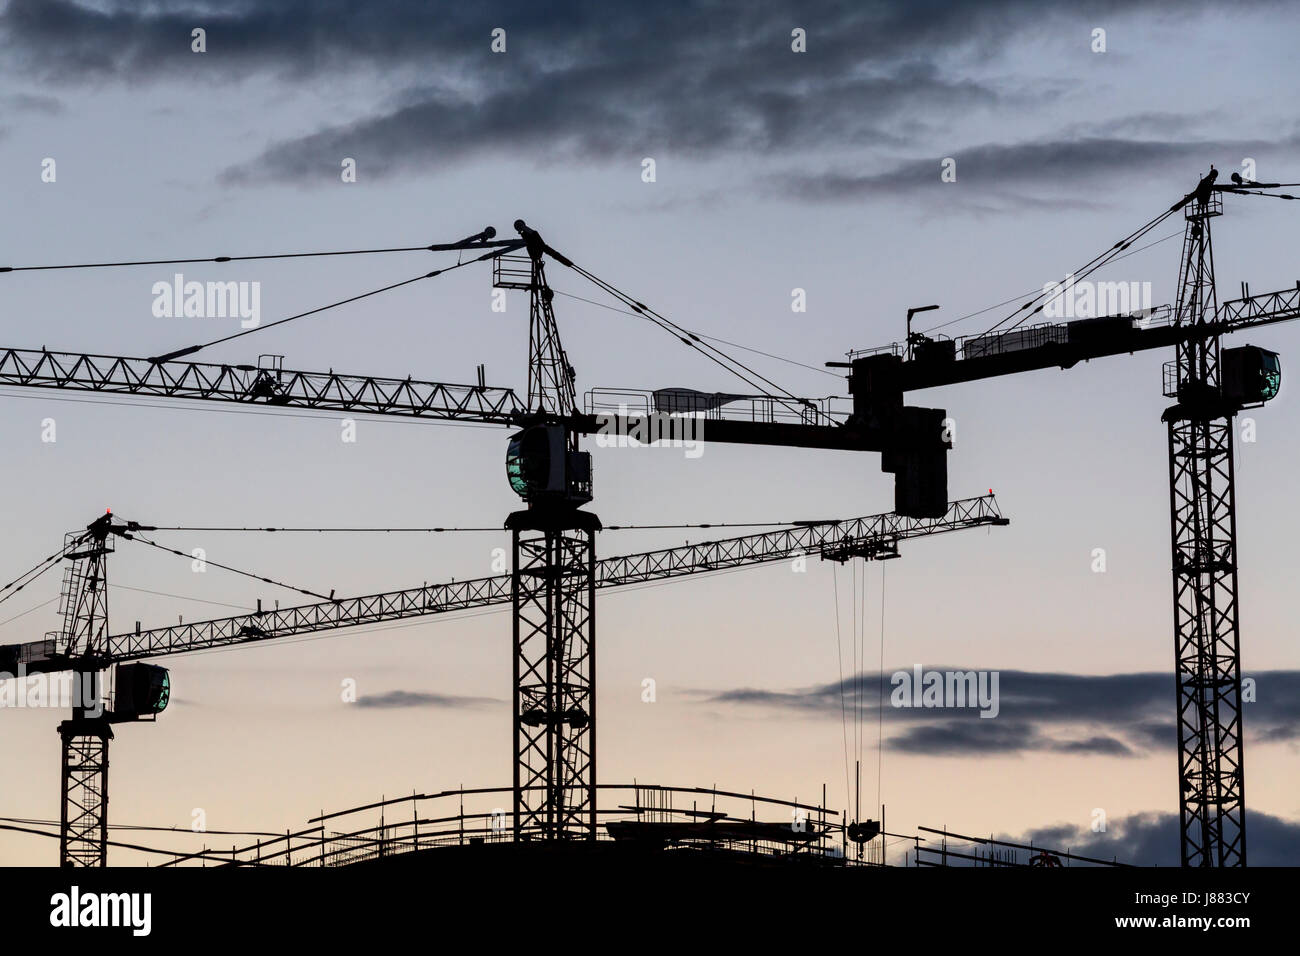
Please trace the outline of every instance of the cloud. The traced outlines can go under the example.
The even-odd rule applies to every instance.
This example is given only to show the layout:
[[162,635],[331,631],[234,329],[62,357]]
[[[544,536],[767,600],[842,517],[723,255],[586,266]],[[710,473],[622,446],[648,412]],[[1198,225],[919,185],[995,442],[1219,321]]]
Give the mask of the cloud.
[[999,94],[975,82],[947,80],[933,65],[910,63],[862,76],[823,78],[800,87],[781,71],[756,68],[748,82],[737,77],[725,82],[702,69],[696,73],[628,69],[624,63],[577,64],[562,70],[524,70],[522,80],[483,91],[438,90],[392,110],[273,145],[255,159],[226,171],[225,181],[292,180],[335,174],[340,156],[365,157],[370,175],[382,176],[418,166],[444,166],[485,152],[527,157],[539,162],[587,162],[670,154],[704,159],[727,155],[791,154],[824,145],[853,146],[901,142],[886,124],[909,110],[925,109],[933,117],[996,102]]
[[[146,5],[117,0],[92,5],[61,0],[11,0],[0,22],[11,55],[50,78],[78,81],[115,77],[135,80],[191,74],[200,68],[230,76],[256,71],[312,77],[342,69],[420,65],[425,71],[473,65],[480,80],[508,68],[547,66],[561,73],[580,63],[611,68],[610,79],[686,71],[686,79],[705,78],[719,84],[750,75],[756,58],[794,77],[807,68],[837,73],[863,59],[888,60],[959,45],[987,51],[1001,46],[1024,24],[1022,13],[1033,12],[1039,20],[1052,12],[1032,0],[1003,0],[976,10],[961,2],[903,2],[865,5],[837,0],[803,3],[797,13],[780,0],[720,3],[703,0],[669,0],[656,4],[591,4],[575,0],[558,0],[543,6],[518,0],[488,5],[464,4],[436,5],[418,0],[381,0],[363,5],[327,0],[243,0],[218,11],[194,0],[164,0]],[[791,30],[798,25],[807,30],[811,52],[806,62],[796,66],[790,53]],[[196,27],[207,29],[209,44],[201,67],[190,49],[190,32]],[[497,27],[507,30],[507,51],[494,60],[488,42]],[[773,64],[770,50],[788,55]],[[1103,6],[1121,10],[1125,4],[1115,0]]]
[[[345,122],[334,116],[314,132],[272,143],[260,156],[225,170],[225,182],[335,177],[341,156],[363,157],[368,177],[411,168],[437,168],[489,153],[539,162],[596,161],[648,155],[782,157],[838,150],[896,149],[913,140],[919,125],[938,130],[983,108],[1015,107],[1056,97],[1045,83],[977,79],[967,64],[982,63],[1053,19],[1077,19],[1075,4],[1004,0],[976,5],[948,0],[865,4],[832,0],[792,6],[775,0],[731,4],[689,0],[649,4],[525,3],[435,5],[421,2],[236,2],[219,10],[188,0],[141,5],[114,0],[93,7],[66,0],[12,0],[0,20],[0,47],[7,61],[31,75],[62,84],[101,84],[104,80],[206,84],[268,74],[299,85],[377,78],[388,100]],[[960,162],[959,182],[1015,183],[1028,173],[1038,182],[1188,154],[1174,143],[1071,135],[1063,141],[953,149]],[[781,177],[772,186],[802,198],[841,199],[937,183],[937,157],[914,158],[877,173],[837,170]],[[1091,3],[1089,13],[1137,14],[1187,8],[1173,0]],[[1146,130],[1177,129],[1179,117],[1153,113],[1137,119]],[[189,33],[199,25],[207,31],[207,53],[192,53]],[[789,47],[793,28],[806,29],[808,53],[795,55]],[[492,30],[506,29],[506,53],[490,52]]]
[[[210,95],[211,86],[271,78],[285,103],[299,90],[304,124],[220,171],[221,185],[334,183],[343,158],[354,158],[368,180],[501,158],[536,166],[617,163],[635,170],[643,159],[726,162],[747,172],[726,176],[728,197],[754,192],[804,202],[842,203],[904,196],[925,215],[1071,212],[1107,206],[1124,180],[1189,178],[1208,166],[1295,150],[1300,133],[1286,128],[1243,139],[1209,138],[1199,132],[1237,117],[1237,111],[1202,103],[1186,115],[1158,109],[1083,121],[1077,100],[1089,92],[1082,77],[1025,78],[1026,58],[1041,52],[1042,38],[1125,17],[1139,33],[1174,12],[1183,22],[1219,5],[1175,0],[1095,0],[1083,10],[1071,2],[915,0],[866,4],[846,0],[721,2],[674,0],[653,4],[526,3],[437,5],[413,0],[351,4],[335,0],[234,0],[218,9],[199,0],[162,0],[144,5],[124,0],[11,0],[0,16],[0,70],[58,87],[171,85],[185,98]],[[971,121],[1033,116],[1036,105],[1068,118],[1058,130],[1020,133],[1018,142],[969,142]],[[957,182],[940,181],[940,160],[957,160]],[[791,30],[807,30],[807,53],[791,52]],[[191,30],[206,29],[207,52],[191,52]],[[493,30],[506,30],[506,53],[491,52]],[[1142,71],[1131,66],[1120,82],[1145,83]],[[347,91],[330,105],[320,106],[321,91]]]
[[1016,752],[1042,749],[1041,739],[1032,726],[1024,722],[998,721],[987,721],[987,728],[964,721],[950,720],[906,729],[900,734],[889,738],[888,747],[891,752],[953,756]]
[[[978,708],[886,707],[886,726],[892,728],[885,747],[896,752],[945,756],[1011,755],[1040,752],[1126,757],[1175,749],[1177,741],[1172,712],[1172,675],[1157,672],[1109,675],[1076,675],[1003,670],[999,672],[997,717],[982,718]],[[879,702],[880,672],[794,690],[739,689],[698,692],[704,702],[840,720],[844,707],[854,708],[854,687],[862,686],[864,708],[875,711]],[[1255,701],[1243,704],[1248,741],[1300,743],[1300,671],[1266,671],[1247,674],[1254,683]],[[894,691],[893,672],[884,673],[886,702]],[[964,671],[968,668],[925,667],[926,671]]]
[[890,737],[887,746],[893,752],[932,755],[955,756],[1040,752],[1128,757],[1136,755],[1134,750],[1119,739],[1104,735],[1094,735],[1077,739],[1057,739],[1039,732],[1032,722],[1024,720],[993,721],[990,726],[983,726],[969,721],[955,720],[908,728],[901,733]]
[[[1105,201],[1107,179],[1118,185],[1117,172],[1139,170],[1145,175],[1157,175],[1164,171],[1205,172],[1212,162],[1226,163],[1242,156],[1256,156],[1300,145],[1300,133],[1294,132],[1278,140],[1171,140],[1092,136],[1048,139],[1009,144],[993,143],[953,149],[941,155],[902,161],[886,169],[868,173],[830,169],[815,173],[786,173],[769,178],[771,189],[805,200],[838,202],[854,198],[910,194],[929,189],[958,200],[966,199],[961,187],[972,185],[978,198],[1046,204],[1052,200],[1023,196],[1025,186],[1059,191],[1063,185],[1083,181],[1098,183],[1097,200]],[[942,159],[955,159],[956,182],[944,183],[940,178]]]
[[[508,62],[530,64],[580,61],[622,64],[629,72],[657,62],[665,72],[687,68],[720,82],[750,76],[755,57],[773,49],[789,54],[792,28],[807,30],[807,62],[789,67],[790,76],[812,68],[837,72],[863,61],[903,60],[936,50],[964,50],[981,60],[1001,50],[1025,32],[1040,38],[1053,19],[1174,12],[1184,16],[1217,6],[1208,0],[1092,0],[1082,9],[1074,0],[992,0],[976,5],[960,0],[906,0],[869,4],[845,0],[808,0],[795,6],[786,0],[665,0],[656,4],[592,4],[576,0],[559,0],[543,5],[517,0],[488,4],[431,4],[421,0],[378,0],[362,5],[339,0],[234,0],[217,6],[197,0],[159,0],[143,5],[131,0],[10,0],[0,23],[13,55],[48,76],[72,80],[110,76],[138,79],[194,72],[189,32],[198,26],[208,30],[208,67],[233,74],[256,70],[312,76],[366,64],[388,69],[414,63],[428,69],[448,62],[480,62],[484,73],[500,68],[485,61],[492,29],[506,29]],[[1267,0],[1238,3],[1239,7],[1268,6]]]
[[[1018,834],[997,834],[997,839],[1061,850],[1084,856],[1144,866],[1179,866],[1181,862],[1179,854],[1180,838],[1177,814],[1151,812],[1109,822],[1106,832],[1094,833],[1089,828],[1064,825],[1040,827]],[[1300,864],[1300,822],[1248,810],[1246,815],[1247,837],[1247,858],[1252,866],[1295,866]]]
[[493,698],[446,695],[427,692],[392,690],[380,694],[362,695],[357,699],[357,706],[365,708],[387,709],[402,708],[474,709],[503,703]]
[[46,115],[54,115],[64,112],[64,103],[55,97],[39,94],[17,93],[0,96],[0,111],[7,111],[31,113]]

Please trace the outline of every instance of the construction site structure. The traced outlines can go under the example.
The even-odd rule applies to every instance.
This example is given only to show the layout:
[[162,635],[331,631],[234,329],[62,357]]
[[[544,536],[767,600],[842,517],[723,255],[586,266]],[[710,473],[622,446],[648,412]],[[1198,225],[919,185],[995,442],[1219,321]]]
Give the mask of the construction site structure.
[[1012,314],[1022,318],[1007,328],[950,340],[909,331],[907,342],[849,355],[859,415],[899,405],[908,392],[1053,367],[1066,369],[1092,359],[1172,346],[1176,357],[1164,366],[1162,394],[1175,402],[1161,416],[1167,427],[1170,497],[1181,859],[1184,866],[1235,867],[1246,863],[1245,789],[1233,429],[1237,412],[1262,405],[1277,395],[1282,379],[1278,354],[1250,344],[1224,350],[1222,336],[1300,318],[1300,286],[1253,296],[1243,282],[1241,297],[1220,304],[1216,290],[1211,224],[1222,213],[1224,195],[1293,196],[1270,192],[1284,184],[1248,182],[1235,173],[1230,183],[1220,184],[1214,168],[1192,190],[1163,214],[1092,262],[1111,260],[1157,224],[1181,212],[1184,226],[1176,305],[1059,323],[1027,324],[1067,289],[1046,290]]
[[[906,392],[1162,347],[1176,347],[1176,359],[1165,372],[1169,439],[1180,759],[1179,775],[1183,864],[1229,866],[1245,863],[1244,775],[1241,746],[1240,661],[1231,421],[1238,410],[1270,400],[1281,385],[1277,355],[1253,346],[1221,351],[1221,335],[1300,317],[1300,283],[1293,289],[1217,303],[1209,229],[1225,194],[1270,195],[1276,185],[1242,181],[1219,185],[1214,170],[1180,201],[1088,266],[1103,266],[1156,224],[1181,212],[1185,221],[1183,264],[1176,307],[1024,327],[1045,305],[1028,302],[1016,327],[952,340],[911,331],[904,344],[849,355],[848,380],[852,411],[756,384],[733,365],[720,364],[754,384],[759,394],[708,393],[676,388],[642,393],[639,410],[596,389],[578,409],[575,373],[561,345],[544,267],[549,259],[594,282],[639,314],[703,352],[702,339],[585,271],[518,219],[519,239],[493,241],[494,229],[429,250],[484,250],[498,288],[528,291],[530,303],[527,400],[506,389],[415,381],[284,370],[278,357],[264,357],[257,366],[180,362],[205,344],[146,359],[13,349],[0,351],[0,385],[218,401],[508,425],[507,477],[527,507],[509,516],[514,565],[507,590],[514,614],[514,825],[518,840],[594,840],[596,831],[594,592],[599,583],[594,543],[601,521],[583,507],[593,500],[591,461],[580,439],[610,429],[626,435],[651,415],[678,413],[708,421],[708,441],[879,452],[882,470],[895,475],[895,513],[901,520],[940,521],[949,514],[946,455],[951,446],[946,410],[904,405]],[[343,605],[358,613],[400,614],[424,594],[398,593],[298,610],[287,626],[341,626]],[[236,643],[274,632],[258,621],[219,624],[204,632],[208,640]],[[136,647],[184,647],[194,634],[184,627],[121,637]],[[72,659],[66,642],[42,659],[94,670],[92,658]],[[493,585],[470,582],[452,586],[461,601],[479,600]],[[34,656],[26,645],[5,649],[11,659]],[[881,558],[879,541],[856,553]]]

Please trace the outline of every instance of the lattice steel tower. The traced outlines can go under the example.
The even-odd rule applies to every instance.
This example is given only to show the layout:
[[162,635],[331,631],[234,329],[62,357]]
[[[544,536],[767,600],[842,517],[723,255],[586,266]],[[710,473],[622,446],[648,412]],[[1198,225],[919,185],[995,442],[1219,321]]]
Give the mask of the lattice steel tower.
[[1168,424],[1180,803],[1181,858],[1183,866],[1241,866],[1246,864],[1244,779],[1233,446],[1234,417],[1239,407],[1224,397],[1220,372],[1220,333],[1213,321],[1218,310],[1210,222],[1222,213],[1222,199],[1209,188],[1210,176],[1185,208],[1185,233],[1175,322],[1200,331],[1177,345],[1177,360],[1166,367],[1165,395],[1179,401],[1163,415]]
[[106,714],[102,683],[102,667],[96,664],[96,654],[102,655],[107,626],[108,601],[105,558],[113,549],[114,540],[110,535],[111,515],[106,515],[92,523],[87,530],[69,535],[66,566],[61,595],[64,620],[62,633],[56,637],[56,647],[75,663],[72,677],[73,709],[71,718],[60,723],[58,729],[62,742],[60,866],[69,867],[102,867],[106,864],[108,783],[108,751],[113,732]]
[[595,536],[601,525],[596,515],[579,509],[592,498],[590,454],[580,451],[571,418],[576,412],[575,374],[561,345],[552,308],[553,294],[546,280],[543,253],[555,254],[521,219],[514,224],[526,243],[528,262],[522,266],[500,258],[494,279],[499,288],[528,288],[530,299],[529,406],[522,430],[511,438],[507,455],[508,478],[529,507],[508,517],[513,553],[512,575],[514,715],[513,827],[515,840],[596,839],[596,750],[594,574]]

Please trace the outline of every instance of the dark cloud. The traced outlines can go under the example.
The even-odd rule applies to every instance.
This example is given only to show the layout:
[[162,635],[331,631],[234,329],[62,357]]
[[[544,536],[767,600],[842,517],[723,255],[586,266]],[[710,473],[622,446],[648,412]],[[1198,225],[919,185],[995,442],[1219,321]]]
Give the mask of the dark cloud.
[[[435,4],[420,0],[376,0],[362,5],[342,0],[233,0],[217,5],[191,0],[73,2],[69,0],[10,0],[0,22],[11,55],[47,76],[63,80],[110,76],[137,79],[196,72],[189,34],[196,27],[207,29],[209,41],[204,68],[234,75],[256,70],[309,76],[364,65],[386,68],[414,64],[429,68],[484,60],[491,30],[506,28],[511,63],[564,65],[577,62],[622,63],[630,71],[656,62],[665,72],[687,67],[720,84],[751,78],[755,58],[773,49],[788,53],[792,28],[807,30],[808,61],[787,70],[792,78],[813,67],[839,73],[864,61],[902,61],[939,50],[965,49],[982,58],[999,51],[1026,31],[1040,36],[1055,22],[1084,18],[1090,26],[1097,16],[1173,12],[1185,15],[1216,6],[1208,0],[987,0],[979,5],[957,0],[904,0],[867,4],[851,0],[732,0],[663,0],[654,4],[595,4],[578,0],[554,0],[546,5],[513,0],[489,4]],[[1238,7],[1267,6],[1267,0],[1238,3]],[[768,70],[781,70],[783,65],[764,58]],[[484,74],[500,66],[496,63],[479,67]]]
[[[667,0],[654,4],[593,4],[575,0],[559,0],[544,5],[514,0],[492,4],[433,4],[418,0],[380,0],[362,5],[339,0],[237,0],[218,9],[192,0],[160,0],[146,5],[118,0],[91,5],[61,0],[11,0],[0,22],[10,54],[41,74],[62,81],[111,77],[143,79],[209,70],[231,77],[257,70],[306,76],[370,65],[386,69],[414,64],[433,70],[475,64],[474,75],[482,82],[507,64],[559,72],[581,64],[618,68],[609,79],[643,75],[650,67],[666,73],[683,71],[718,84],[751,79],[756,56],[771,70],[783,70],[767,53],[788,52],[793,27],[808,30],[808,60],[785,71],[794,78],[808,68],[837,74],[863,60],[896,60],[936,49],[970,45],[989,52],[1024,27],[1026,12],[1040,20],[1054,11],[1037,0],[1002,0],[980,6],[944,0],[867,4],[838,0],[793,4],[771,0],[725,3],[702,0]],[[492,29],[507,30],[507,59],[493,59],[487,46]],[[208,30],[208,51],[199,62],[190,51],[190,33],[197,26]],[[1093,6],[1121,10],[1127,5],[1117,0]],[[1061,1],[1055,8],[1069,11],[1073,5]]]
[[1118,738],[1102,735],[1094,735],[1079,739],[1056,739],[1039,732],[1032,721],[1020,719],[1006,720],[992,719],[983,725],[963,720],[952,720],[908,728],[898,734],[889,737],[887,747],[891,752],[951,756],[1040,752],[1128,757],[1135,755],[1135,751]]
[[1157,137],[1166,139],[1174,137],[1192,138],[1197,130],[1225,124],[1225,117],[1215,110],[1186,115],[1162,111],[1146,111],[1119,117],[1108,117],[1103,121],[1088,120],[1067,124],[1062,129],[1062,133],[1072,139],[1081,139],[1113,136],[1146,138]]
[[908,728],[898,735],[890,737],[887,746],[891,752],[953,756],[1016,752],[1043,749],[1042,739],[1028,723],[1021,721],[1001,721],[994,719],[983,722],[985,726],[976,725],[968,721],[950,720]]
[[[670,155],[703,157],[740,154],[774,156],[871,147],[899,149],[913,138],[921,115],[929,129],[983,107],[1006,107],[1056,95],[1042,82],[1031,93],[1010,79],[995,85],[953,71],[963,62],[984,62],[1030,30],[1089,17],[1210,6],[1161,0],[1083,4],[1004,0],[980,4],[935,0],[866,4],[842,0],[798,4],[765,0],[737,3],[673,0],[655,4],[503,3],[494,5],[276,0],[234,2],[216,10],[191,0],[140,5],[119,0],[91,7],[62,0],[12,0],[0,20],[0,50],[27,73],[59,83],[238,80],[262,73],[313,84],[368,73],[403,91],[359,118],[271,145],[262,155],[227,171],[226,181],[334,179],[342,156],[358,157],[370,177],[412,167],[436,167],[489,153],[546,162]],[[1031,169],[1036,181],[1184,156],[1171,142],[1074,138],[1019,147],[954,147],[961,182],[988,180],[1002,185]],[[904,162],[877,174],[828,170],[823,175],[788,177],[772,184],[801,198],[836,199],[937,183],[936,157]],[[1143,128],[1169,130],[1179,121],[1168,114],[1150,114]],[[790,53],[791,29],[807,30],[808,53]],[[206,28],[208,53],[191,53],[190,31]],[[489,52],[491,31],[507,30],[507,53]]]
[[[1013,842],[1069,851],[1084,856],[1146,866],[1179,866],[1180,837],[1177,814],[1147,813],[1108,822],[1106,832],[1094,833],[1089,828],[1058,825],[1038,828],[1016,835],[998,834],[996,838]],[[1247,857],[1252,866],[1295,866],[1300,864],[1300,821],[1292,821],[1247,809]]]
[[926,109],[932,116],[997,101],[997,93],[975,83],[949,81],[930,65],[906,64],[879,75],[821,80],[805,93],[791,92],[791,81],[773,75],[728,87],[707,74],[636,73],[614,64],[600,64],[532,77],[526,82],[478,94],[446,90],[380,115],[275,144],[254,160],[227,171],[225,180],[302,179],[336,175],[340,157],[364,157],[368,173],[380,176],[407,168],[456,162],[482,152],[523,156],[540,161],[592,161],[621,157],[637,162],[648,154],[705,157],[738,152],[756,154],[800,152],[821,145],[896,144],[901,140],[884,125],[907,110]]
[[55,115],[64,111],[64,104],[57,98],[45,95],[22,93],[0,96],[0,111],[8,111],[48,115]]
[[501,704],[498,700],[491,698],[461,696],[399,690],[395,690],[377,694],[359,696],[357,702],[358,707],[379,709],[406,708],[472,709]]
[[[1139,722],[1130,726],[1129,731],[1129,736],[1145,748],[1156,750],[1162,749],[1172,751],[1177,748],[1177,725],[1173,719],[1171,709],[1171,718],[1167,720],[1153,720]],[[1249,711],[1250,716],[1254,718],[1254,711]]]
[[[1172,674],[1148,673],[1089,676],[1004,670],[999,671],[998,714],[992,718],[979,717],[979,708],[885,707],[886,726],[893,728],[885,746],[895,752],[951,756],[1048,752],[1126,757],[1176,748]],[[709,703],[753,707],[840,719],[844,705],[854,708],[854,687],[863,687],[864,707],[873,712],[878,705],[879,672],[813,687],[782,691],[748,688],[701,694]],[[1250,674],[1257,700],[1243,704],[1248,740],[1295,743],[1300,740],[1300,671],[1267,671]],[[885,700],[888,705],[895,686],[888,671],[884,675]],[[924,670],[961,671],[966,668],[928,667]]]
[[1108,756],[1133,756],[1133,751],[1121,741],[1113,737],[1095,735],[1085,739],[1057,741],[1052,742],[1051,749],[1058,752],[1070,754],[1094,754]]
[[1253,733],[1257,733],[1264,739],[1275,741],[1297,739],[1296,729],[1300,724],[1300,682],[1292,671],[1266,671],[1247,674],[1247,678],[1253,685],[1250,690],[1257,702],[1248,705],[1247,714]]
[[[1207,170],[1212,162],[1225,167],[1245,156],[1257,157],[1300,145],[1300,134],[1290,130],[1287,137],[1277,140],[1173,140],[1102,137],[1063,138],[1011,144],[995,143],[955,148],[941,155],[905,161],[875,172],[828,170],[818,173],[787,174],[771,178],[773,188],[804,200],[837,201],[868,196],[913,195],[920,190],[933,190],[961,202],[963,186],[974,186],[979,197],[1033,202],[1022,194],[1026,186],[1058,190],[1064,185],[1088,180],[1103,188],[1107,179],[1115,181],[1119,170],[1128,177],[1135,169],[1152,176],[1174,171],[1183,173],[1185,179]],[[940,177],[942,160],[949,158],[956,160],[956,182],[944,183]],[[1100,187],[1096,193],[1098,201],[1105,201],[1106,191]]]

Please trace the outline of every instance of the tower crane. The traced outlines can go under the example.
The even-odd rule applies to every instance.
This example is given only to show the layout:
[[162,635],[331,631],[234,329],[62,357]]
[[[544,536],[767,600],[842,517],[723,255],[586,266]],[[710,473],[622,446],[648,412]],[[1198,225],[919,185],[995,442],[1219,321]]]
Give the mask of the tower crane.
[[899,406],[908,392],[1052,367],[1069,368],[1084,360],[1173,346],[1176,357],[1163,367],[1163,395],[1174,401],[1161,416],[1167,428],[1171,514],[1181,858],[1183,866],[1238,866],[1246,864],[1246,841],[1233,443],[1233,418],[1241,409],[1263,405],[1280,389],[1281,369],[1278,354],[1252,345],[1221,349],[1222,336],[1300,318],[1300,286],[1252,296],[1244,283],[1240,298],[1218,302],[1210,225],[1222,213],[1224,195],[1297,198],[1271,190],[1294,184],[1258,183],[1234,173],[1230,183],[1221,184],[1213,166],[1195,188],[1161,214],[1087,265],[1088,274],[1106,264],[1165,219],[1183,213],[1183,244],[1176,305],[1059,323],[1027,324],[1066,290],[1050,285],[985,334],[952,339],[911,332],[909,312],[906,342],[851,354],[847,366],[857,416],[869,418]]
[[[153,719],[167,707],[171,682],[166,669],[145,661],[188,652],[271,641],[282,638],[512,603],[515,599],[513,573],[267,610],[224,618],[116,633],[108,632],[107,559],[117,540],[139,540],[154,527],[109,514],[96,518],[84,531],[70,534],[63,549],[46,563],[65,560],[65,629],[45,640],[0,646],[0,673],[28,675],[74,673],[82,691],[74,695],[73,716],[59,726],[63,750],[60,862],[68,866],[104,866],[107,848],[108,752],[115,724]],[[992,494],[953,502],[940,519],[916,519],[889,513],[844,520],[806,522],[784,529],[596,560],[593,571],[594,587],[603,590],[814,555],[841,563],[856,558],[883,560],[899,557],[899,541],[954,531],[1007,525]]]
[[[594,664],[594,593],[598,583],[594,541],[601,520],[583,507],[593,499],[590,454],[580,448],[580,437],[610,430],[626,435],[657,413],[579,409],[575,374],[561,343],[545,268],[548,258],[587,278],[763,392],[738,414],[729,414],[725,400],[708,403],[708,441],[880,452],[882,470],[895,473],[895,514],[919,522],[949,520],[945,457],[951,444],[941,428],[945,411],[895,404],[866,415],[840,415],[815,401],[769,391],[670,320],[599,279],[551,247],[521,219],[514,224],[520,239],[496,240],[492,227],[459,242],[381,251],[484,251],[471,261],[492,261],[494,287],[527,291],[530,303],[527,400],[506,389],[457,384],[285,370],[277,357],[262,356],[257,365],[181,362],[215,341],[144,358],[18,349],[0,349],[0,385],[229,402],[504,425],[515,429],[508,442],[506,468],[510,484],[527,506],[507,517],[513,559],[509,593],[513,614],[514,835],[516,839],[595,839],[596,831]],[[76,713],[61,729],[64,737],[64,864],[103,864],[109,724]],[[87,529],[89,552],[79,558],[95,603],[94,616],[75,616],[52,652],[10,651],[33,665],[44,659],[97,680],[105,660],[98,649],[107,641],[102,569],[107,547],[123,529],[103,520]],[[49,269],[291,257],[285,256],[219,257],[212,259],[0,268],[9,274]],[[239,625],[241,639],[258,639],[263,625],[251,620]],[[377,597],[373,604],[401,607],[406,598]],[[353,604],[354,623],[367,623],[362,604]],[[682,390],[663,390],[676,408]],[[144,693],[144,704],[157,704],[159,693]],[[437,270],[377,292],[448,271]],[[329,618],[323,608],[300,613]],[[408,606],[425,614],[426,604]]]

